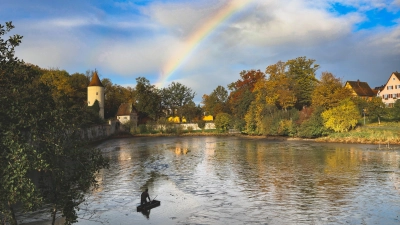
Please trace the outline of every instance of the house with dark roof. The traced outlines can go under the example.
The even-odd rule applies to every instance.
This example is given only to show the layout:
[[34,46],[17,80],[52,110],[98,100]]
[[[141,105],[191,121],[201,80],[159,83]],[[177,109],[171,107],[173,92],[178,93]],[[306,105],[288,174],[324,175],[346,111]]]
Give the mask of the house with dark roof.
[[367,82],[363,82],[358,80],[356,81],[347,81],[345,85],[346,88],[350,89],[353,97],[359,97],[367,100],[371,100],[374,97],[376,97],[376,93],[371,89]]
[[392,73],[387,82],[384,86],[382,90],[378,92],[378,97],[381,97],[383,102],[389,107],[392,107],[395,102],[399,97],[400,99],[400,73],[396,71]]
[[131,121],[132,122],[137,126],[138,117],[136,108],[134,107],[132,103],[123,103],[119,106],[116,117],[120,122],[122,124],[126,123]]

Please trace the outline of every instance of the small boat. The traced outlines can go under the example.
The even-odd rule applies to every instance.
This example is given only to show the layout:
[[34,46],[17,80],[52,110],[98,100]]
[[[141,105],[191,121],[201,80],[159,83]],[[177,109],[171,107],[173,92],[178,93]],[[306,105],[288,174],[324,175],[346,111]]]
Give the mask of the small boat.
[[139,212],[143,210],[148,210],[158,206],[160,206],[160,204],[161,202],[157,200],[152,200],[151,202],[145,203],[147,204],[137,206],[137,212]]

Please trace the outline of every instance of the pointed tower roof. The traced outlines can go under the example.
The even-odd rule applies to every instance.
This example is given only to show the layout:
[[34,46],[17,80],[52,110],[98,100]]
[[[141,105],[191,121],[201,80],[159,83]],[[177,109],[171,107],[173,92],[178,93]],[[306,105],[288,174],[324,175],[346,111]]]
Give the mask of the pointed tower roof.
[[92,79],[88,86],[97,86],[104,87],[101,82],[97,74],[97,71],[94,71],[93,74]]

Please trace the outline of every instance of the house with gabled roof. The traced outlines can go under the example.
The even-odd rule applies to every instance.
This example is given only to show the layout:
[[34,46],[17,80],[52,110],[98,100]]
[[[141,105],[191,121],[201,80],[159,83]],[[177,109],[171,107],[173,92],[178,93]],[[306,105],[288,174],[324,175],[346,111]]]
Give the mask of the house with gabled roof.
[[392,73],[387,82],[384,86],[382,90],[381,89],[377,95],[382,98],[383,103],[384,103],[389,107],[393,107],[393,105],[398,98],[400,98],[400,73],[396,71],[397,72],[392,72]]
[[122,103],[119,107],[117,113],[116,117],[117,117],[121,124],[124,124],[131,121],[137,126],[138,116],[136,108],[134,107],[132,103]]
[[347,81],[345,85],[346,88],[350,89],[353,97],[358,97],[362,98],[366,100],[370,100],[374,97],[376,97],[376,93],[371,89],[367,82],[363,82],[359,80],[355,81]]

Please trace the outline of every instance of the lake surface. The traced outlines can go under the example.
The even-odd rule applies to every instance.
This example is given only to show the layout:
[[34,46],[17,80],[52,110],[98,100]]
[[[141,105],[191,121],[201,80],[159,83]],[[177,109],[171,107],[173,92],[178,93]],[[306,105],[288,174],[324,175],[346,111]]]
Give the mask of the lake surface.
[[[98,146],[110,160],[110,169],[99,172],[100,187],[90,195],[79,211],[80,218],[78,224],[82,225],[103,224],[294,224],[400,224],[400,150],[380,149],[375,145],[329,144],[323,143],[288,141],[276,141],[235,137],[139,137],[126,139],[115,139],[104,142]],[[136,207],[140,202],[140,194],[147,186],[151,197],[161,201],[161,206],[154,208],[147,215],[136,211]]]

